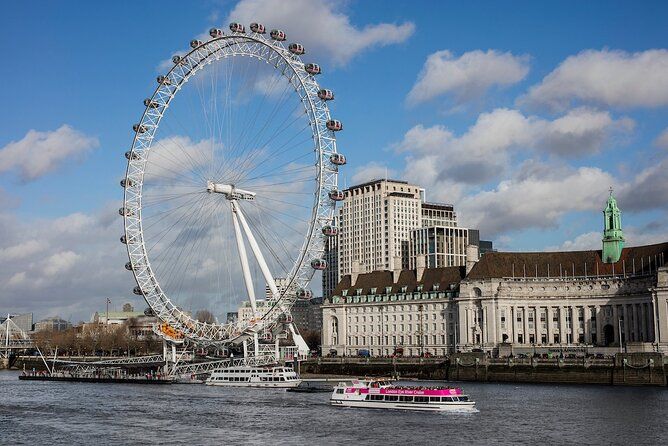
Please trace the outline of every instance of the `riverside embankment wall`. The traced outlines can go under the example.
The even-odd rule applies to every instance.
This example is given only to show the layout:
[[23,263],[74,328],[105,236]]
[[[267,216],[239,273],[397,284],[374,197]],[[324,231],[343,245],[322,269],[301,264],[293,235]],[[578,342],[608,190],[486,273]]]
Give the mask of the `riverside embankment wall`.
[[661,354],[651,353],[640,353],[618,354],[614,357],[601,359],[589,358],[560,359],[516,358],[490,358],[481,353],[464,353],[454,355],[447,359],[397,359],[322,358],[301,363],[301,373],[322,375],[375,376],[397,376],[407,378],[488,382],[553,383],[652,386],[666,386],[666,359]]

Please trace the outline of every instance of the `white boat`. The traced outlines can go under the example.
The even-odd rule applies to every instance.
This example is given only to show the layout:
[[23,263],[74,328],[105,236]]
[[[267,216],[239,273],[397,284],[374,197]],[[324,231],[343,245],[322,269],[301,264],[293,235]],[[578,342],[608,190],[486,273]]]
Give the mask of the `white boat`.
[[297,387],[302,381],[294,370],[289,367],[256,367],[236,366],[215,370],[205,382],[205,385],[235,387],[257,387],[280,388],[290,388]]
[[393,385],[390,381],[380,380],[355,380],[350,384],[343,382],[334,388],[329,404],[336,406],[365,408],[396,409],[427,411],[463,410],[470,411],[474,409],[475,403],[458,388],[449,387],[401,386]]

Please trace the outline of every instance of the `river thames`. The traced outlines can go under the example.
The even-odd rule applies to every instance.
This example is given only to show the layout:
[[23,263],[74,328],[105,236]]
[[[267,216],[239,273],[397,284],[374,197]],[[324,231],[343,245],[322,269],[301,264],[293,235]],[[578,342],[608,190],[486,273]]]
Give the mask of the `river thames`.
[[460,383],[476,402],[478,411],[474,413],[420,413],[397,411],[335,408],[328,405],[329,393],[309,394],[259,389],[228,389],[197,385],[173,385],[161,386],[40,382],[20,382],[18,372],[4,371],[0,373],[0,444],[157,444],[250,444],[257,445],[294,444],[306,445],[363,444],[403,445],[414,444],[639,444],[655,445],[663,443],[668,436],[668,392],[662,388],[629,388],[596,386],[532,385]]

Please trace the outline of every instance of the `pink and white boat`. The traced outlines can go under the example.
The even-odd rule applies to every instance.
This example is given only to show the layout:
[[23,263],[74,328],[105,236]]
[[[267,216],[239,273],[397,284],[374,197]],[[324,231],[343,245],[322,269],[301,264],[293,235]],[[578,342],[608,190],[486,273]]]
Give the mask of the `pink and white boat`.
[[381,380],[353,380],[351,384],[343,382],[334,388],[330,401],[330,405],[348,407],[401,409],[428,411],[469,410],[474,409],[475,403],[458,388],[449,387],[403,386],[395,385],[389,381]]

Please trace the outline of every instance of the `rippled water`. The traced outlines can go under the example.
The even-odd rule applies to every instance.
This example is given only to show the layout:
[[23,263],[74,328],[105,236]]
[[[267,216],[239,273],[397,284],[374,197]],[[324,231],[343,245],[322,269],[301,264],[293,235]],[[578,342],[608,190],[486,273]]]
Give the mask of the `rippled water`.
[[435,413],[337,408],[328,406],[329,393],[310,394],[288,393],[278,390],[216,388],[202,385],[173,385],[161,386],[40,382],[20,382],[17,372],[0,372],[0,444],[163,444],[299,444],[303,445],[356,444],[546,444],[664,444],[668,435],[668,392],[663,388],[630,388],[594,386],[487,384],[461,383],[465,391],[476,401],[479,413]]

